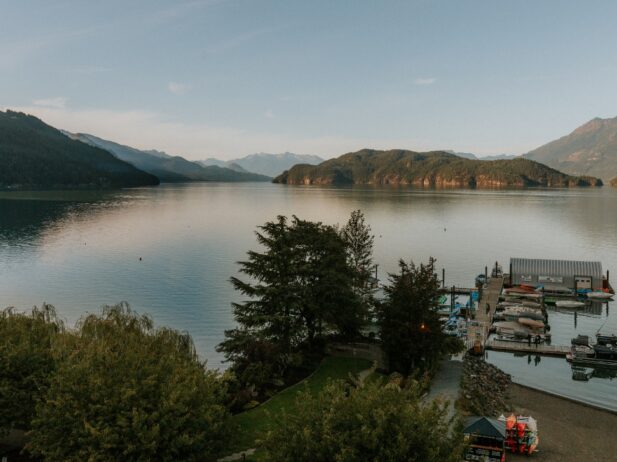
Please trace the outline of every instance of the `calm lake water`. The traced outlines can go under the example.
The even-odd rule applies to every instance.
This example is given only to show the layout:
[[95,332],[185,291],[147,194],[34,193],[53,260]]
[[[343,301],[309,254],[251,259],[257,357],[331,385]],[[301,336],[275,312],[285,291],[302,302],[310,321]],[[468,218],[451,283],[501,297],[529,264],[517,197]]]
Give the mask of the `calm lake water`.
[[[158,325],[168,325],[191,333],[198,349],[211,367],[225,367],[215,348],[233,322],[230,303],[239,299],[228,281],[248,249],[256,248],[255,227],[282,214],[331,223],[344,223],[352,210],[362,208],[376,235],[375,254],[382,280],[401,257],[419,262],[436,256],[438,268],[446,267],[446,284],[471,286],[476,275],[498,260],[506,269],[511,256],[545,258],[599,260],[617,277],[617,191],[608,188],[581,190],[525,190],[491,191],[353,187],[293,187],[260,183],[242,184],[205,184],[201,183],[109,192],[0,192],[0,307],[13,306],[25,310],[45,302],[53,304],[70,326],[87,312],[97,312],[101,306],[127,300],[136,311],[150,313]],[[491,352],[488,357],[518,380],[548,390],[617,409],[617,380],[604,375],[583,383],[572,380],[570,367],[564,359],[523,357]],[[574,320],[572,313],[549,313],[555,344],[567,344],[578,333],[592,335],[599,329],[617,333],[617,303],[600,305]]]

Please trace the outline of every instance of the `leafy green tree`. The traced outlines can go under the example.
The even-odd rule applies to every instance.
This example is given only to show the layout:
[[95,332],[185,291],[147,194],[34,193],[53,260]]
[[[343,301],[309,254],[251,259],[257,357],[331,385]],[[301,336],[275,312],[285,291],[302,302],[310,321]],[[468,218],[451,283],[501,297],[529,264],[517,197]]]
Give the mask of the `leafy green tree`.
[[208,371],[198,359],[190,336],[170,329],[155,329],[150,317],[137,315],[126,304],[104,308],[102,315],[88,315],[80,321],[77,332],[65,335],[57,351],[58,365],[44,399],[38,405],[28,450],[49,460],[78,461],[99,461],[108,460],[139,461],[214,460],[227,434],[226,427],[225,389],[216,372]]
[[427,370],[434,366],[441,355],[449,350],[450,344],[442,330],[437,311],[439,292],[439,281],[434,269],[435,260],[431,258],[428,263],[417,266],[412,262],[408,264],[401,259],[399,263],[400,273],[389,275],[390,283],[385,289],[385,299],[379,306],[378,319],[383,348],[388,357],[390,370],[408,375],[415,370]]
[[419,462],[458,462],[461,458],[461,441],[455,432],[449,432],[450,426],[444,407],[434,403],[424,405],[420,399],[421,389],[417,384],[401,389],[398,385],[390,384],[384,386],[376,380],[355,388],[340,382],[329,383],[317,396],[307,391],[299,395],[296,401],[296,411],[292,414],[284,413],[277,427],[266,435],[263,441],[267,460],[274,462],[284,461],[307,462],[361,462],[365,461],[394,462],[404,461]]
[[344,227],[340,231],[341,236],[347,245],[347,252],[349,265],[354,269],[354,289],[366,304],[370,304],[375,291],[372,283],[374,266],[373,263],[373,257],[374,235],[372,234],[370,226],[366,224],[364,215],[361,210],[356,210],[351,213],[350,218]]
[[350,337],[357,335],[365,316],[362,305],[353,290],[354,271],[347,263],[346,244],[333,227],[298,219],[295,215],[291,221],[280,215],[277,220],[261,226],[256,234],[263,251],[249,251],[247,260],[240,263],[240,272],[249,277],[247,281],[232,276],[231,283],[243,295],[249,299],[233,305],[234,315],[239,327],[225,332],[226,339],[217,347],[232,364],[232,369],[245,385],[259,388],[278,383],[285,378],[287,371],[303,362],[302,352],[318,353],[320,343],[326,334],[334,333]]
[[53,307],[45,304],[40,308],[33,308],[30,314],[17,313],[11,308],[0,311],[0,435],[12,429],[29,430],[35,413],[35,406],[48,387],[51,375],[56,365],[51,348],[59,333],[63,332],[63,324],[57,317]]

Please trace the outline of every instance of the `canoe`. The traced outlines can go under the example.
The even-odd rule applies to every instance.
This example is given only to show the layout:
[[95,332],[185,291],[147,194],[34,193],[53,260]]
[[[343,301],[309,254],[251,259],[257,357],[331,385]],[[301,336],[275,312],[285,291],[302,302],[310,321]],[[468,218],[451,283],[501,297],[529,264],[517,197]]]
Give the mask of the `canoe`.
[[558,300],[560,301],[556,301],[555,305],[560,308],[581,308],[585,306],[584,302],[575,301],[571,300]]
[[534,320],[530,318],[524,317],[520,317],[518,320],[519,324],[520,324],[533,329],[544,329],[545,326],[543,322],[541,321]]

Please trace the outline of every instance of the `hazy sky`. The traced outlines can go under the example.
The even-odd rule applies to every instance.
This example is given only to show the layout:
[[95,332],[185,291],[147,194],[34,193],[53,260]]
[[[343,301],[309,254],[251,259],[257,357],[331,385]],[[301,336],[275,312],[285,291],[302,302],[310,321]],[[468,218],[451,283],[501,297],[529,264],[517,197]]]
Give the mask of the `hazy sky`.
[[617,1],[496,1],[336,1],[96,0],[0,0],[0,108],[13,108],[30,112],[59,128],[90,133],[140,148],[154,148],[195,159],[213,156],[228,158],[260,151],[310,153],[329,157],[360,148],[452,149],[480,154],[522,153],[566,133],[593,117],[617,116]]

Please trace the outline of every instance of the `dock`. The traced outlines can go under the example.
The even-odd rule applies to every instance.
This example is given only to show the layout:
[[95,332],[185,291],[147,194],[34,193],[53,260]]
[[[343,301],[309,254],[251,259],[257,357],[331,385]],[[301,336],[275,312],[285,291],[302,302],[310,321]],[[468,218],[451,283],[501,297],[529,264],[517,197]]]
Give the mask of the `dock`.
[[539,354],[544,355],[565,357],[570,351],[570,347],[569,346],[541,344],[535,345],[533,342],[530,346],[527,342],[511,342],[495,340],[490,340],[485,343],[485,350],[505,351],[515,353],[520,353]]
[[[470,349],[476,340],[480,340],[481,344],[485,346],[489,335],[489,331],[504,284],[504,276],[491,277],[483,290],[477,307],[475,319],[469,323],[468,328],[467,345]],[[489,310],[486,309],[488,303]]]
[[504,282],[508,276],[506,275],[502,277],[493,277],[489,279],[487,284],[481,292],[481,298],[476,309],[475,318],[468,323],[467,347],[472,348],[476,340],[479,340],[485,350],[504,351],[514,353],[525,353],[565,357],[570,351],[570,347],[561,345],[551,345],[542,343],[537,345],[533,342],[530,346],[527,342],[514,342],[495,340],[489,340],[489,332],[503,288]]

